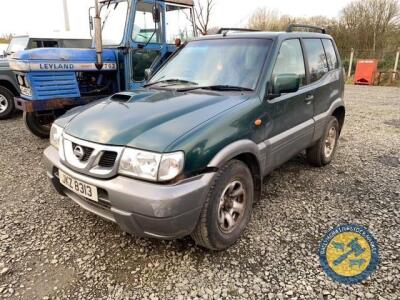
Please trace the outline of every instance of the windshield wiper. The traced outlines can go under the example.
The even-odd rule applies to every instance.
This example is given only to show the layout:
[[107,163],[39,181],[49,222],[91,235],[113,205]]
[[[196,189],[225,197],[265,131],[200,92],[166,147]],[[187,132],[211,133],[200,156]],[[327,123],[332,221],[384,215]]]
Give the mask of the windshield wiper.
[[182,79],[165,79],[167,80],[162,80],[151,83],[144,85],[144,87],[147,87],[152,86],[156,84],[165,83],[174,83],[181,84],[179,83],[185,84],[198,85],[198,83]]
[[177,91],[182,92],[191,91],[201,89],[217,91],[253,91],[255,90],[250,88],[237,86],[229,85],[211,85],[209,86],[200,86],[177,89]]

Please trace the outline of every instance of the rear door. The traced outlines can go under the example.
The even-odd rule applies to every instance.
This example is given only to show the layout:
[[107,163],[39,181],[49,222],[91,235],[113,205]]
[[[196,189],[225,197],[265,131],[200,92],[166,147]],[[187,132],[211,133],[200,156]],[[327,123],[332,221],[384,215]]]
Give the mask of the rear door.
[[282,164],[296,154],[310,145],[314,131],[314,111],[312,103],[313,94],[311,89],[307,84],[307,75],[305,62],[302,45],[300,39],[289,39],[282,42],[280,49],[274,68],[271,83],[275,76],[282,74],[295,74],[299,76],[301,80],[301,87],[297,92],[285,94],[271,100],[266,101],[267,109],[272,120],[270,126],[267,126],[267,136],[271,146],[271,158],[272,168]]

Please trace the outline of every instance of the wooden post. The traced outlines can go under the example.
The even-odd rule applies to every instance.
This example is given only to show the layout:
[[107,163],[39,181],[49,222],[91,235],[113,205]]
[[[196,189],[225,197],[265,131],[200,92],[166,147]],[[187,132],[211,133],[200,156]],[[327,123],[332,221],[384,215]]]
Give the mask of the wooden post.
[[349,64],[348,75],[349,78],[351,76],[352,68],[353,61],[354,55],[354,48],[351,48],[350,60]]
[[398,67],[399,60],[400,56],[400,46],[397,50],[396,58],[395,61],[393,77],[393,82],[396,78],[396,74]]

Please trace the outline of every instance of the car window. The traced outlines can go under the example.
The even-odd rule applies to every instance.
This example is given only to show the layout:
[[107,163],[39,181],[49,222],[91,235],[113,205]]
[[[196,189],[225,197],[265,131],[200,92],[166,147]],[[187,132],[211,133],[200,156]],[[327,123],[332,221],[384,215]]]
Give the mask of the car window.
[[53,48],[58,47],[58,42],[53,40],[32,40],[32,48],[44,48],[42,47],[49,48]]
[[290,39],[292,40],[287,40],[282,43],[276,63],[274,69],[273,73],[273,77],[282,74],[297,74],[300,78],[300,85],[306,85],[306,76],[304,60],[301,44],[299,39]]
[[154,83],[161,80],[177,79],[177,78],[194,83],[198,86],[230,85],[244,88],[255,89],[257,85],[264,62],[269,50],[271,43],[269,39],[233,38],[227,38],[221,39],[216,39],[192,41],[182,48],[183,49],[158,71],[152,78],[149,83]]
[[322,39],[325,50],[327,58],[328,64],[330,70],[337,69],[339,66],[339,62],[337,57],[336,52],[334,48],[332,40],[326,39]]
[[322,43],[321,39],[304,39],[304,43],[310,71],[311,82],[315,82],[324,76],[329,70],[325,53]]

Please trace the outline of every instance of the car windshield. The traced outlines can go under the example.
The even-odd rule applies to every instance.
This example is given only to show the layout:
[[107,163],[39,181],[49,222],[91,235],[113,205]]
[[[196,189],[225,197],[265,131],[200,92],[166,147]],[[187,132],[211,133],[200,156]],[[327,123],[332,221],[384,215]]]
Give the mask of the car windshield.
[[113,1],[109,3],[107,1],[101,8],[100,14],[102,22],[102,32],[103,44],[106,46],[113,46],[120,45],[122,41],[124,33],[125,25],[127,17],[128,5],[127,1]]
[[202,40],[190,42],[170,61],[158,72],[153,76],[149,83],[150,85],[159,82],[168,82],[171,84],[175,82],[180,84],[202,86],[225,86],[238,87],[250,89],[255,89],[267,54],[272,41],[265,39],[250,39],[242,38],[231,39],[225,38],[214,40]]
[[29,40],[29,37],[16,37],[12,39],[9,45],[7,50],[7,54],[11,54],[16,52],[25,50],[27,48]]

